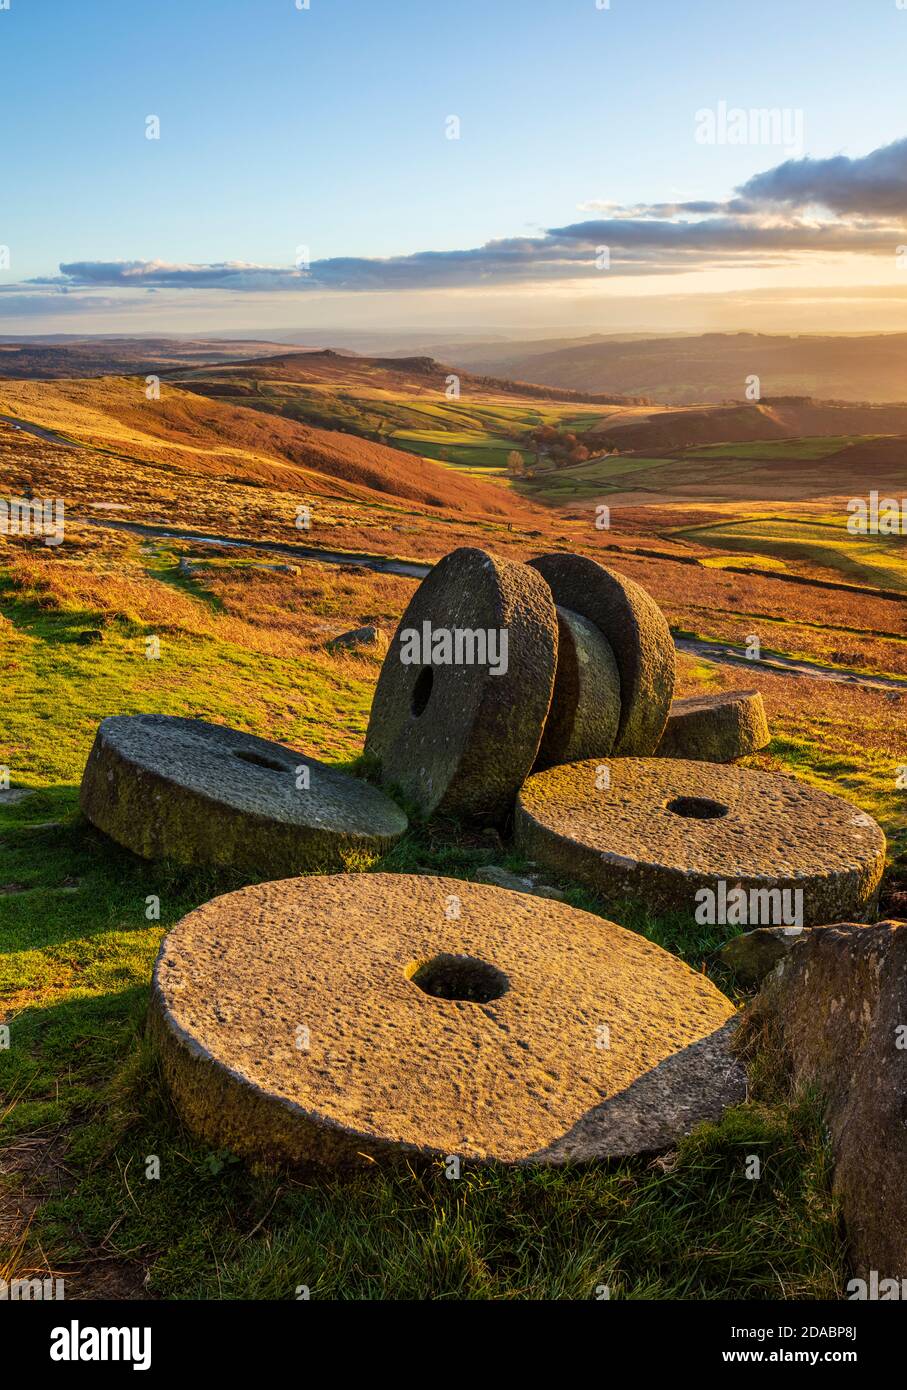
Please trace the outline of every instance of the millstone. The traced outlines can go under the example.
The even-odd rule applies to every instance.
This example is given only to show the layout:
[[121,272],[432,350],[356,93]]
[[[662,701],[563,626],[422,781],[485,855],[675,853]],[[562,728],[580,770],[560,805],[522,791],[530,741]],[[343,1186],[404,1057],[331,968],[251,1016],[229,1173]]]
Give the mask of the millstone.
[[390,846],[408,827],[405,814],[377,788],[279,744],[199,720],[150,714],[105,718],[100,725],[82,779],[80,804],[88,819],[122,845],[146,858],[229,866],[258,875],[280,877],[308,870],[350,867],[356,855],[378,853]]
[[752,690],[723,692],[716,695],[697,696],[673,700],[666,727],[657,751],[658,756],[699,760],[710,762],[728,762],[751,754],[767,746],[771,738],[761,693]]
[[556,604],[587,619],[597,627],[614,651],[620,678],[621,708],[617,735],[612,751],[615,756],[646,756],[654,753],[664,730],[673,693],[675,674],[675,647],[665,618],[655,601],[637,583],[584,556],[572,554],[547,554],[529,562],[548,582]]
[[[437,811],[500,818],[510,811],[517,790],[534,764],[551,699],[557,654],[557,619],[549,588],[533,569],[466,547],[444,556],[421,584],[405,612],[385,658],[375,691],[365,749],[379,761],[384,785],[394,786],[425,815]],[[506,663],[503,659],[502,634],[506,641]]]
[[150,1018],[166,1081],[187,1125],[207,1142],[262,1162],[352,1164],[374,1158],[444,1157],[548,1164],[661,1149],[743,1096],[743,1077],[728,1050],[735,1009],[706,978],[642,937],[585,912],[495,887],[417,875],[358,874],[303,878],[254,886],[216,899],[187,915],[165,938],[154,972]]
[[591,757],[605,757],[612,751],[620,717],[620,679],[613,651],[599,629],[587,619],[558,606],[558,652],[554,691],[536,763],[538,769]]
[[[875,821],[848,802],[783,775],[692,761],[654,758],[579,762],[533,775],[522,788],[515,813],[515,840],[529,859],[587,885],[612,902],[631,898],[656,911],[679,911],[705,923],[712,902],[716,924],[744,927],[787,925],[800,900],[789,895],[802,890],[802,925],[809,926],[845,916],[864,917],[871,913],[884,866],[885,836]],[[729,895],[738,888],[747,896],[746,915],[741,915],[740,898]],[[781,890],[774,898],[764,898],[759,890]],[[769,915],[783,910],[789,908],[783,921]]]

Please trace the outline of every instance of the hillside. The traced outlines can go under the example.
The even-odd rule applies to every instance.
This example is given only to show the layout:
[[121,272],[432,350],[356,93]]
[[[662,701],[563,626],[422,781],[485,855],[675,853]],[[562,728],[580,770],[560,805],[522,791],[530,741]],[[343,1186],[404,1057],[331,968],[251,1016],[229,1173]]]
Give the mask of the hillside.
[[146,400],[144,380],[117,377],[41,382],[0,381],[0,413],[33,423],[73,441],[137,459],[212,478],[251,481],[291,491],[296,487],[330,496],[378,500],[397,499],[454,512],[508,518],[529,515],[533,507],[505,489],[446,470],[429,460],[335,430],[330,431],[183,391],[165,381],[159,401]]
[[518,377],[561,389],[649,396],[666,404],[744,400],[748,376],[759,375],[763,396],[806,395],[832,400],[883,402],[902,400],[907,394],[907,334],[850,336],[731,334],[711,334],[641,339],[611,338],[539,341],[523,343],[451,345],[451,358],[466,370]]
[[586,443],[600,448],[657,452],[708,444],[822,436],[836,437],[855,436],[907,435],[907,405],[853,405],[788,396],[750,404],[677,409],[660,409],[630,417],[618,417],[590,430]]

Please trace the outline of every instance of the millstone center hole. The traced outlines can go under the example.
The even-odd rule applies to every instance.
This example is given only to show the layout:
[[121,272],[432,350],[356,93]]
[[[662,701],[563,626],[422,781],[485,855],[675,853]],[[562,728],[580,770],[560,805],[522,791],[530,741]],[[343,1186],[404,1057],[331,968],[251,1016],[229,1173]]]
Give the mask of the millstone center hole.
[[233,749],[235,756],[245,762],[277,772],[284,772],[288,770],[287,766],[279,761],[253,751],[244,749]]
[[726,815],[729,809],[726,805],[708,798],[686,797],[679,797],[667,803],[667,809],[675,814],[687,818],[703,820],[717,819]]
[[510,987],[508,977],[501,971],[480,959],[464,955],[440,954],[427,960],[413,962],[405,970],[406,977],[421,990],[434,998],[451,1001],[465,1001],[483,1004],[501,997]]
[[412,714],[417,718],[421,716],[427,705],[432,693],[434,678],[433,667],[429,665],[422,668],[417,678],[412,691],[411,704]]

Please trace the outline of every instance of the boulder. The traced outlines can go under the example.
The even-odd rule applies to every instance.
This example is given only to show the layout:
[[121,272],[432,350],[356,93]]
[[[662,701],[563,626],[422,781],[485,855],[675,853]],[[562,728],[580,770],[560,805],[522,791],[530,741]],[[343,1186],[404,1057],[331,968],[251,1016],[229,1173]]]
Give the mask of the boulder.
[[672,702],[665,730],[657,749],[658,756],[690,759],[722,763],[748,756],[767,746],[771,738],[761,693],[750,690],[681,698]]
[[749,985],[758,984],[802,937],[804,928],[776,926],[757,928],[731,938],[720,950],[719,957],[722,964],[732,971],[742,983]]
[[840,1199],[856,1276],[876,1282],[907,1279],[907,922],[887,921],[871,926],[848,922],[814,929],[781,960],[746,1013],[742,1042],[780,1047],[788,1060],[793,1091],[814,1088],[821,1093],[834,1157],[834,1191]]

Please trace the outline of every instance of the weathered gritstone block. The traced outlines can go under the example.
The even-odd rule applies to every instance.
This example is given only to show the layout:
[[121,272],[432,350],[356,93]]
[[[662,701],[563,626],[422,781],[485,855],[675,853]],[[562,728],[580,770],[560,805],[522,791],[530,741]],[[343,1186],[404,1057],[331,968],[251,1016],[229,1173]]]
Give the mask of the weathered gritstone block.
[[675,648],[666,620],[656,602],[637,583],[584,556],[572,554],[548,554],[528,562],[544,576],[558,605],[592,622],[613,649],[620,677],[621,708],[617,735],[612,751],[615,756],[647,756],[654,753],[664,730],[673,694],[675,674]]
[[448,554],[436,565],[417,590],[400,623],[382,667],[374,695],[365,749],[379,761],[384,785],[395,786],[425,815],[437,811],[499,818],[510,812],[515,794],[535,761],[552,695],[557,653],[557,618],[549,587],[533,569],[491,556],[480,549],[462,548]]
[[670,708],[667,725],[657,749],[657,756],[691,759],[717,763],[728,762],[749,755],[767,746],[771,738],[761,694],[757,690],[724,692],[715,695],[697,696],[674,700]]
[[612,750],[617,733],[621,706],[619,673],[613,651],[599,629],[587,619],[558,606],[558,650],[556,675],[551,704],[535,766],[537,770],[590,757],[606,757]]
[[719,926],[733,890],[742,889],[748,898],[747,918],[735,911],[726,919],[731,926],[789,925],[764,914],[801,904],[803,927],[846,916],[871,916],[884,865],[885,837],[877,823],[850,803],[783,775],[692,761],[657,759],[588,760],[533,775],[520,791],[515,816],[516,842],[529,859],[589,886],[610,900],[636,899],[655,911],[706,912],[709,898],[696,898],[701,889],[713,892]]
[[394,843],[407,828],[406,815],[377,788],[286,747],[230,728],[191,719],[148,714],[106,718],[100,725],[82,779],[80,804],[89,820],[123,846],[146,858],[230,866],[249,873],[278,877],[310,870],[351,867],[351,856],[379,853]]
[[375,1158],[443,1157],[548,1164],[658,1150],[744,1096],[743,1074],[729,1053],[734,1007],[708,980],[639,935],[563,904],[459,880],[421,876],[365,874],[312,877],[258,885],[215,899],[186,916],[166,937],[154,970],[150,1019],[167,1083],[186,1124],[205,1141],[265,1163],[357,1164]]

